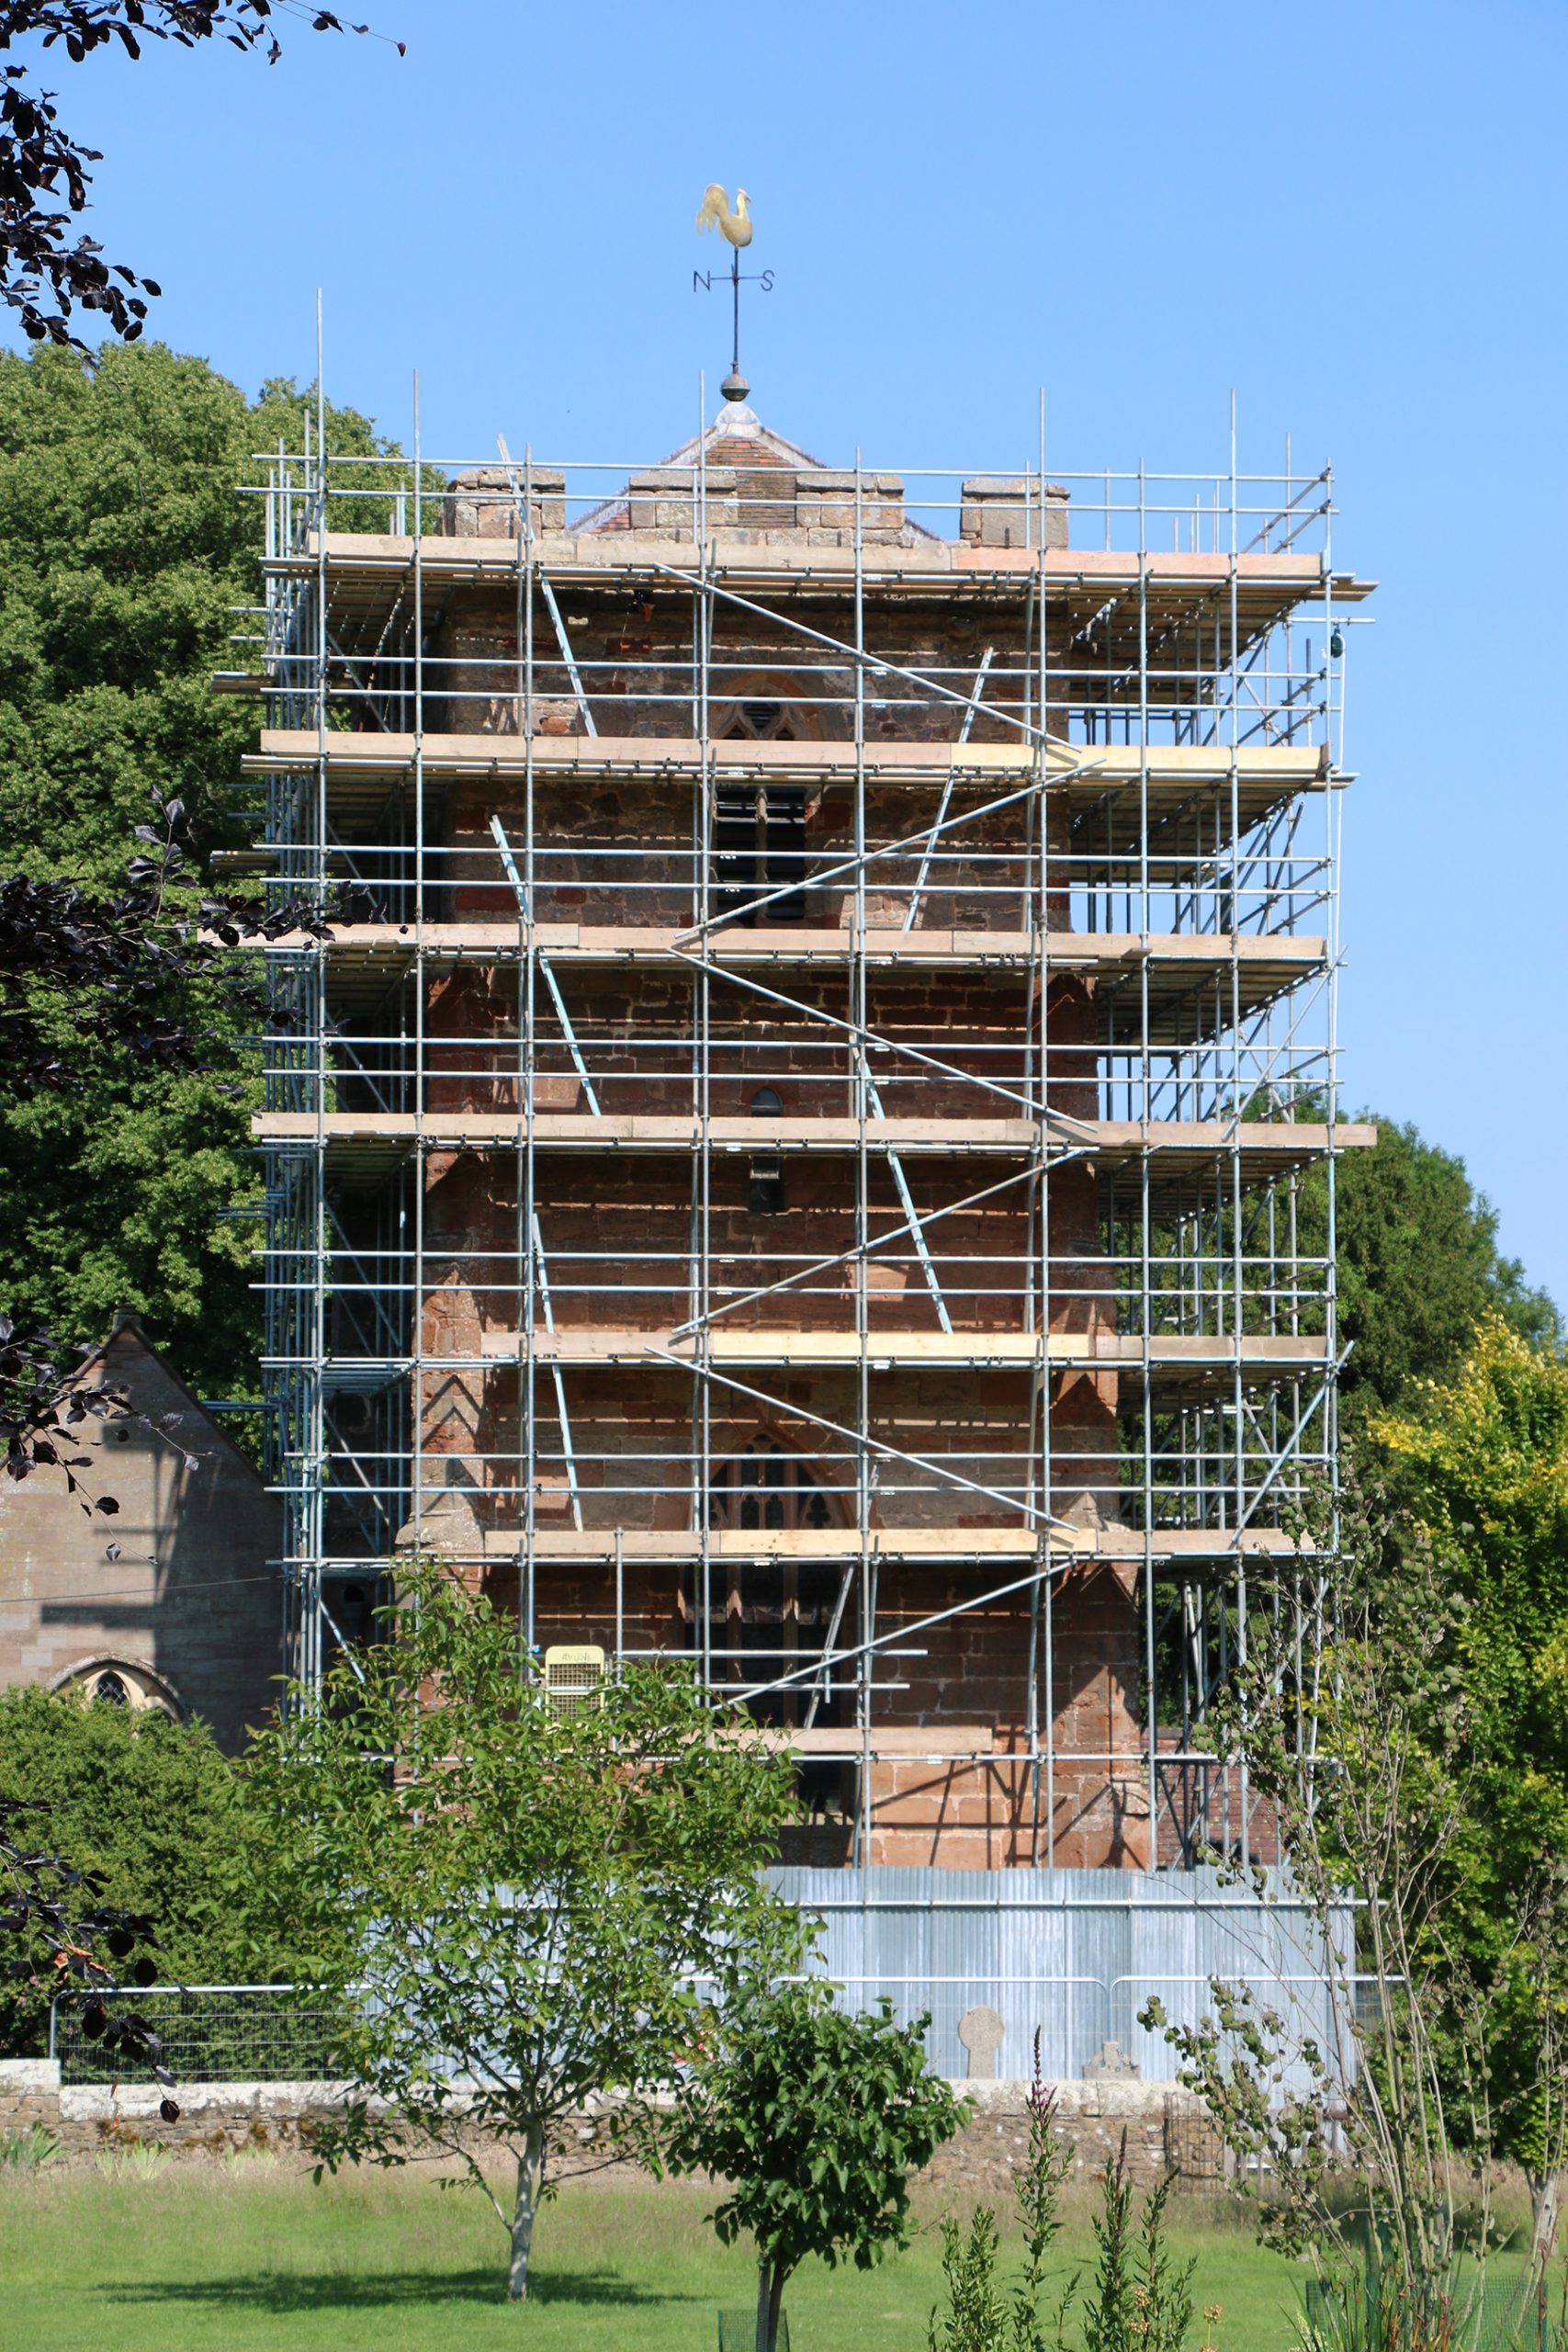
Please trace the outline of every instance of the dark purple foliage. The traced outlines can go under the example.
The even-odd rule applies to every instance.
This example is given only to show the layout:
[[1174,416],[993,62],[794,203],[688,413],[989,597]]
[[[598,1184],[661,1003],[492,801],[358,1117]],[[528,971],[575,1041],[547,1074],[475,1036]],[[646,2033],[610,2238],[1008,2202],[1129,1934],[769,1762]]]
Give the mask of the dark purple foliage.
[[[262,910],[238,899],[194,898],[187,886],[193,878],[178,838],[185,804],[153,794],[158,822],[134,828],[144,847],[127,865],[127,888],[113,896],[95,895],[66,882],[15,875],[0,879],[0,1091],[21,1097],[40,1089],[78,1091],[88,1081],[96,1048],[127,1048],[142,1063],[167,1070],[199,1067],[202,1047],[183,1004],[183,990],[193,980],[218,978],[233,1005],[259,1013],[262,998],[254,984],[236,973],[229,950],[298,931],[323,938],[332,921],[350,921],[360,909],[357,893],[339,893],[329,904],[295,899]],[[59,1035],[62,991],[70,1006],[68,1035]]]
[[[102,1903],[100,1883],[36,1842],[33,1833],[47,1807],[17,1800],[0,1800],[0,1931],[10,1931],[17,1951],[4,1970],[11,1979],[47,1984],[54,1993],[79,1997],[82,2031],[124,2064],[145,2064],[167,2092],[175,2088],[175,2076],[162,2062],[164,2043],[145,2017],[111,2005],[106,1995],[129,1972],[139,1984],[156,1981],[155,1944],[148,1919]],[[167,2096],[159,2109],[164,2121],[177,2120],[179,2109]]]

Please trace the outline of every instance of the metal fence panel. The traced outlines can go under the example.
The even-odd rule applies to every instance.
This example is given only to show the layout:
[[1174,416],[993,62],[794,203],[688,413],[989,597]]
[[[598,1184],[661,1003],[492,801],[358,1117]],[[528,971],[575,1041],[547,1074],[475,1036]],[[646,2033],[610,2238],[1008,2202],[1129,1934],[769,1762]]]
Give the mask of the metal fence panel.
[[[164,2040],[164,2063],[182,2083],[317,2081],[330,2077],[336,2011],[305,1989],[286,1985],[129,1988],[110,1998],[122,2012],[144,2018]],[[80,2000],[57,2000],[51,2014],[51,2053],[61,2061],[62,2085],[106,2085],[123,2077],[124,2068],[83,2031]]]

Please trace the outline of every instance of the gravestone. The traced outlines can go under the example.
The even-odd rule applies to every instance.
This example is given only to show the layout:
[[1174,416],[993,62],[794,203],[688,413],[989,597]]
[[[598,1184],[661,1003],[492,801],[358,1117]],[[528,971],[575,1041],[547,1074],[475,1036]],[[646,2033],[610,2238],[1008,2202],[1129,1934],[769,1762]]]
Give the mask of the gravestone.
[[967,2078],[972,2079],[995,2079],[997,2075],[997,2055],[1006,2034],[1005,2019],[992,2007],[981,2006],[970,2008],[960,2018],[957,2027],[958,2039],[967,2052]]
[[1141,2071],[1137,2060],[1124,2051],[1117,2041],[1109,2039],[1083,2065],[1083,2079],[1091,2081],[1111,2080],[1141,2080]]

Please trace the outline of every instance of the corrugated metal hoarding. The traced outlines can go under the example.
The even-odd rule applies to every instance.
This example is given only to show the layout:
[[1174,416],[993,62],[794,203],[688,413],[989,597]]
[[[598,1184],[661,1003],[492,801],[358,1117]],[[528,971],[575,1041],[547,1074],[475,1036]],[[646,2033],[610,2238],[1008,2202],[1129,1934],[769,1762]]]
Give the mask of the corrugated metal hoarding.
[[[964,2011],[982,2006],[1000,2014],[1005,2035],[995,2064],[998,2076],[1027,2078],[1037,2030],[1045,2079],[1076,2079],[1104,2042],[1114,2041],[1135,2061],[1145,2080],[1174,2080],[1178,2060],[1162,2037],[1137,2025],[1137,2013],[1157,1994],[1172,2018],[1193,2019],[1213,2007],[1211,1979],[1246,1984],[1287,2019],[1292,2041],[1313,2036],[1326,2052],[1334,2047],[1328,1964],[1319,1930],[1281,1871],[1264,1871],[1264,1894],[1224,1883],[1214,1870],[1150,1874],[1088,1870],[945,1871],[921,1867],[779,1869],[771,1882],[821,1920],[820,1963],[853,2007],[870,2007],[886,1992],[901,2019],[931,2013],[928,2044],[933,2064],[952,2077],[964,2077],[968,2063],[957,2029]],[[1336,1936],[1342,1956],[1350,1951],[1348,1912]]]

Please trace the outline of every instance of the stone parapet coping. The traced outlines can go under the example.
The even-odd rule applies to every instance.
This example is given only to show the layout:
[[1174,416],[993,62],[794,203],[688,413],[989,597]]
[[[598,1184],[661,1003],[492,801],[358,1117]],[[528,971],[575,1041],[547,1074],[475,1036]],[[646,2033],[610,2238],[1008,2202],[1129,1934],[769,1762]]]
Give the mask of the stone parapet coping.
[[59,2091],[61,2085],[61,2068],[58,2061],[50,2059],[13,2059],[0,2061],[0,2101],[23,2097],[47,2097]]
[[[185,2121],[208,2114],[218,2116],[289,2117],[304,2109],[342,2106],[355,2088],[345,2081],[299,2081],[257,2083],[178,2084],[174,2093]],[[157,2083],[121,2083],[118,2086],[104,2085],[66,2086],[60,2089],[60,2113],[63,2122],[92,2123],[115,2120],[135,2123],[158,2121],[160,2102],[167,2094]]]
[[[1055,2117],[1065,2127],[1078,2119],[1141,2118],[1173,2102],[1196,2113],[1202,2110],[1198,2096],[1174,2081],[1134,2079],[1068,2080],[1045,2085],[1054,2097]],[[1027,2108],[1032,2085],[1025,2079],[979,2079],[953,2081],[954,2093],[971,2101],[979,2116],[1019,2113]]]
[[[339,2107],[353,2094],[353,2084],[325,2079],[254,2083],[178,2084],[175,2093],[184,2120],[210,2116],[289,2117],[306,2109]],[[163,2091],[156,2083],[60,2086],[56,2062],[7,2062],[0,2070],[0,2094],[17,2072],[28,2069],[26,2087],[37,2093],[57,2092],[62,2122],[156,2121]],[[1197,2113],[1201,2104],[1195,2094],[1172,2082],[1134,2080],[1066,2081],[1052,2085],[1057,2116],[1065,2126],[1076,2119],[1140,2118],[1172,2102]],[[1032,2085],[1024,2079],[971,2079],[953,2082],[953,2093],[971,2101],[978,2116],[1019,2114],[1026,2110]],[[378,2111],[384,2103],[373,2099],[368,2104]],[[612,2103],[594,2099],[592,2108]]]

